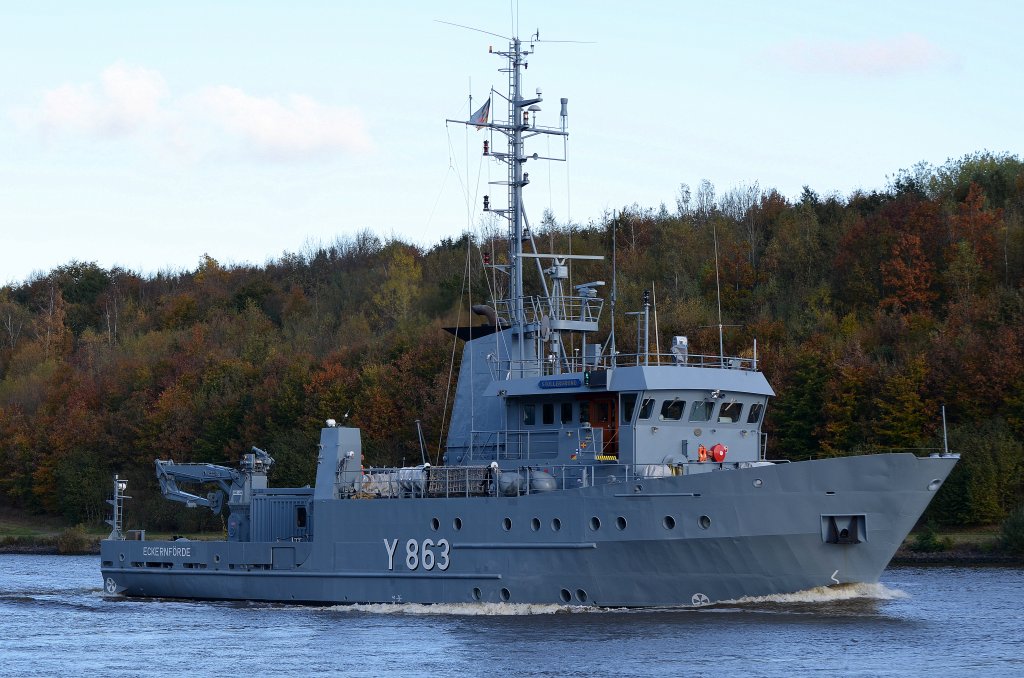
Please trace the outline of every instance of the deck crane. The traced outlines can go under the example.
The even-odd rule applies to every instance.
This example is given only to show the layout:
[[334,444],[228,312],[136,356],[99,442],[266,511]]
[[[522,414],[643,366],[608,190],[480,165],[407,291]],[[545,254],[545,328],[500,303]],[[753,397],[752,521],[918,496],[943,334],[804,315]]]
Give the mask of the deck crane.
[[[155,460],[155,466],[162,493],[167,499],[183,503],[190,507],[207,507],[215,514],[221,513],[225,494],[228,498],[229,517],[228,522],[228,533],[230,538],[247,539],[249,528],[249,515],[253,490],[267,489],[267,474],[275,460],[265,451],[253,446],[251,452],[242,456],[239,469],[204,463],[176,463],[172,460]],[[179,484],[217,484],[221,489],[208,492],[205,497],[179,489]]]

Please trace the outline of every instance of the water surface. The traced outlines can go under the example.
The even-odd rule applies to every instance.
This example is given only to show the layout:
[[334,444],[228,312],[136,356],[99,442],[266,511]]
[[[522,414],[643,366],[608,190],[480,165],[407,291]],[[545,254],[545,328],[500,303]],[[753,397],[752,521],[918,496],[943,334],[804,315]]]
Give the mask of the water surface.
[[305,607],[265,604],[139,600],[108,596],[102,591],[98,557],[0,555],[0,676],[90,675],[101,676],[237,675],[368,676],[392,675],[639,676],[913,676],[1024,676],[1024,570],[1011,568],[903,567],[887,569],[881,583],[746,600],[699,610],[601,611],[550,605],[392,605]]

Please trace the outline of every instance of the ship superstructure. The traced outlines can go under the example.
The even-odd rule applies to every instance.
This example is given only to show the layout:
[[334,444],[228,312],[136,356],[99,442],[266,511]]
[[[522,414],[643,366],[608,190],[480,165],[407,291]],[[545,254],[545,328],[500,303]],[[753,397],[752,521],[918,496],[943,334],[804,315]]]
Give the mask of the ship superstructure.
[[[265,475],[274,459],[255,447],[238,468],[156,461],[161,487],[168,498],[219,512],[227,495],[227,538],[222,541],[147,541],[143,532],[121,531],[121,481],[116,481],[114,531],[100,546],[106,591],[124,595],[330,603],[419,602],[503,602],[622,606],[700,606],[711,602],[877,578],[955,464],[956,455],[884,454],[787,463],[766,460],[762,424],[771,388],[758,367],[756,344],[747,357],[691,354],[686,337],[672,337],[669,354],[649,351],[649,297],[633,315],[639,329],[636,353],[617,352],[613,333],[598,341],[605,281],[569,282],[572,262],[600,257],[538,252],[530,233],[522,198],[530,162],[543,159],[526,151],[526,141],[539,136],[567,137],[567,100],[561,99],[558,127],[538,125],[542,91],[524,97],[523,71],[535,44],[511,38],[503,57],[508,77],[507,118],[499,123],[486,119],[489,104],[463,123],[490,130],[482,152],[507,166],[503,204],[485,196],[483,208],[508,220],[508,262],[497,266],[508,281],[506,297],[472,308],[485,322],[451,330],[465,342],[443,463],[405,468],[370,468],[364,464],[359,430],[329,420],[321,432],[315,488],[270,488]],[[180,489],[179,483],[213,486],[206,497]],[[528,286],[523,276],[534,269],[541,275]]]

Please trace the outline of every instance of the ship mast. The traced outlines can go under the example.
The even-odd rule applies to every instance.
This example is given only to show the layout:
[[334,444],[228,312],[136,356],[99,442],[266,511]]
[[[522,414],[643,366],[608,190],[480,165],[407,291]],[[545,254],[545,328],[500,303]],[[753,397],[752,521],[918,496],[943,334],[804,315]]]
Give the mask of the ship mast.
[[491,122],[481,125],[505,135],[508,141],[508,150],[504,153],[485,149],[485,153],[505,162],[507,166],[507,209],[493,209],[485,197],[484,209],[502,214],[509,222],[509,269],[510,281],[509,296],[512,326],[516,332],[523,333],[527,323],[524,302],[523,242],[526,237],[525,214],[522,198],[522,188],[529,183],[528,173],[523,170],[528,158],[525,152],[524,140],[527,135],[546,134],[566,137],[564,110],[561,129],[538,127],[530,114],[538,112],[543,99],[538,88],[535,98],[522,98],[522,73],[527,66],[526,58],[532,53],[532,49],[524,48],[519,37],[512,37],[507,51],[494,52],[508,61],[508,67],[500,70],[508,73],[508,119],[504,122]]
[[[576,286],[576,295],[565,295],[562,285],[567,279],[567,260],[601,260],[601,256],[524,252],[524,242],[532,241],[522,197],[523,188],[531,182],[524,165],[530,160],[564,161],[566,157],[542,157],[538,153],[526,154],[525,141],[540,134],[567,138],[567,99],[561,98],[559,127],[538,126],[536,118],[543,98],[539,87],[534,96],[523,95],[523,73],[528,67],[527,59],[534,51],[534,44],[539,40],[536,34],[525,44],[517,37],[510,37],[507,52],[491,48],[490,52],[504,58],[508,64],[499,71],[508,74],[508,95],[504,96],[493,90],[491,95],[505,98],[507,105],[507,120],[488,121],[488,104],[472,114],[469,121],[449,120],[504,135],[507,142],[504,149],[493,148],[489,140],[483,142],[483,154],[505,163],[507,171],[505,180],[490,183],[507,186],[507,207],[492,206],[489,194],[483,197],[483,211],[499,214],[508,221],[509,288],[507,300],[496,300],[511,332],[518,338],[513,342],[515,354],[509,372],[526,376],[528,361],[545,359],[540,355],[527,355],[526,338],[532,336],[550,344],[551,354],[559,360],[550,368],[559,371],[567,367],[565,350],[559,334],[564,331],[595,332],[601,304],[593,287],[605,284],[599,281]],[[542,297],[525,297],[524,261],[528,259],[538,259],[538,270],[551,276],[553,286],[550,292],[546,283]],[[539,260],[550,260],[551,266],[544,270]]]
[[521,113],[525,106],[538,104],[541,100],[540,96],[528,101],[521,100],[521,68],[528,53],[522,52],[520,39],[516,36],[512,42],[510,51],[507,56],[510,63],[510,112],[509,121],[512,128],[509,138],[512,157],[508,160],[509,188],[509,208],[511,212],[510,229],[510,261],[512,265],[512,278],[510,290],[512,296],[514,312],[514,326],[521,329],[525,326],[523,272],[522,260],[523,226],[524,218],[522,201],[523,175],[523,166],[526,161],[524,153],[523,132],[526,127],[526,122]]

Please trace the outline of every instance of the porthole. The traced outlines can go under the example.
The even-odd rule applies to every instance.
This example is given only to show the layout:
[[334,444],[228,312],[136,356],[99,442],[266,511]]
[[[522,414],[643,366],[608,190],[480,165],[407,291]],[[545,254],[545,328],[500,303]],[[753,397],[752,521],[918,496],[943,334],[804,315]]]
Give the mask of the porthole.
[[439,519],[437,517],[433,517],[430,522],[431,528],[433,531],[437,531],[439,529],[440,523]]
[[505,517],[502,522],[502,526],[505,531],[511,530],[512,526],[512,521],[510,517]]
[[676,522],[673,516],[667,515],[663,519],[663,525],[666,529],[671,530],[675,528]]
[[551,529],[556,532],[561,530],[561,522],[559,518],[553,518],[551,522]]
[[625,530],[627,526],[627,520],[622,516],[618,516],[616,519],[616,527],[620,530]]
[[759,478],[753,481],[753,485],[755,488],[759,488],[763,486],[763,480]]
[[541,522],[539,518],[535,517],[531,521],[531,529],[535,532],[539,530],[541,526]]
[[601,526],[601,522],[599,518],[595,516],[591,518],[589,523],[591,531],[598,531]]
[[711,519],[706,515],[701,515],[698,521],[699,525],[702,529],[708,529],[711,525]]
[[453,525],[454,529],[458,531],[462,529],[463,523],[461,518],[460,517],[456,517],[453,521]]
[[119,561],[124,563],[125,557],[124,553],[120,553],[122,554],[119,554]]
[[218,554],[214,556],[214,561],[215,563],[219,563],[220,561],[220,555]]
[[588,595],[586,591],[582,589],[577,589],[576,594],[577,600],[582,603],[586,603],[588,599]]
[[569,603],[571,600],[571,594],[569,590],[563,588],[560,592],[560,597],[563,603]]
[[480,601],[482,597],[482,593],[479,587],[474,587],[472,591],[472,597],[474,601]]
[[641,484],[636,484],[634,487],[634,492],[637,493],[642,493],[643,489],[643,485]]
[[927,488],[930,491],[935,491],[941,486],[943,481],[940,479],[933,479],[929,484]]
[[500,592],[501,601],[506,602],[510,601],[511,594],[508,588],[502,588]]

